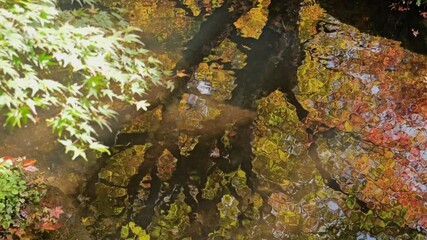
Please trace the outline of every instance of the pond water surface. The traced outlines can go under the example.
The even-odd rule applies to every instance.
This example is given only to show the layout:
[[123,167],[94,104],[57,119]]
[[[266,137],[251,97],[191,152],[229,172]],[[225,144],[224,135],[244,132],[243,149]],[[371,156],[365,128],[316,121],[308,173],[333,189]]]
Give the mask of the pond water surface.
[[427,160],[425,95],[427,71],[425,56],[412,53],[393,41],[369,35],[339,21],[314,1],[261,1],[169,1],[155,0],[129,1],[110,0],[103,3],[108,7],[119,6],[129,10],[127,17],[132,24],[145,30],[141,36],[147,46],[164,64],[164,68],[174,71],[175,90],[171,93],[160,90],[152,95],[152,108],[144,113],[121,108],[119,122],[114,125],[114,132],[102,136],[113,149],[112,156],[93,157],[89,162],[70,161],[47,128],[39,124],[16,130],[13,134],[1,131],[1,154],[37,158],[51,185],[61,197],[66,214],[64,228],[51,239],[144,239],[145,233],[153,239],[426,239],[427,211],[425,204],[427,195],[425,167]]

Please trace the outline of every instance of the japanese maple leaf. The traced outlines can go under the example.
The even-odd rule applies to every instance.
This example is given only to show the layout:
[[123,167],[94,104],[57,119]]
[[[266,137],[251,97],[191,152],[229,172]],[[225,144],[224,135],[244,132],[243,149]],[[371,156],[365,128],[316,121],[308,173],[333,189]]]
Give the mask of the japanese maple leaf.
[[56,219],[60,218],[60,215],[64,213],[64,212],[61,206],[57,207],[54,208],[50,209],[49,208],[49,213],[51,217],[58,218]]

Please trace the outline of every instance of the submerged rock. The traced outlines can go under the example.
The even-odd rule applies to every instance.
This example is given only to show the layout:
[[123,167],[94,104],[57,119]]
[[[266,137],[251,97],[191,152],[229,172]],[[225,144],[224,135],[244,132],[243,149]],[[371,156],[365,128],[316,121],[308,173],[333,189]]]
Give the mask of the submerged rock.
[[246,64],[246,60],[247,56],[239,50],[237,44],[226,38],[220,44],[220,45],[211,50],[211,54],[205,57],[202,62],[198,66],[188,85],[189,88],[196,88],[202,95],[212,95],[214,100],[221,101],[230,100],[232,92],[237,85],[233,82],[236,80],[235,71],[243,68]]
[[134,118],[119,132],[122,133],[137,133],[154,132],[160,129],[162,118],[163,120],[163,107],[160,105],[152,110],[145,112]]
[[263,27],[266,25],[268,14],[268,7],[270,4],[270,0],[258,0],[254,2],[256,6],[239,18],[233,25],[239,30],[240,34],[244,37],[249,37],[253,38],[258,39],[262,32]]
[[172,154],[168,149],[165,149],[162,154],[158,159],[157,166],[157,175],[161,181],[165,181],[169,180],[172,176],[176,168],[177,162],[178,161]]
[[180,193],[177,199],[164,210],[162,210],[158,207],[156,210],[156,214],[154,217],[152,222],[148,228],[150,233],[150,236],[154,239],[181,239],[186,236],[186,232],[190,225],[190,221],[189,214],[192,209],[190,206],[185,203],[184,198],[185,198],[184,194]]
[[308,137],[303,125],[299,120],[296,113],[295,107],[288,102],[283,93],[276,91],[265,98],[258,101],[258,115],[255,121],[254,135],[254,139],[252,144],[255,157],[253,161],[253,169],[259,178],[265,179],[276,183],[286,188],[289,184],[294,182],[305,181],[307,175],[311,177],[311,173],[315,168],[314,163],[308,158],[307,151]]
[[136,145],[114,155],[108,159],[105,167],[101,169],[98,175],[99,179],[95,186],[95,196],[93,202],[89,203],[90,214],[88,214],[88,217],[92,218],[90,227],[96,236],[103,237],[115,234],[127,218],[126,212],[131,207],[131,203],[128,202],[128,187],[131,177],[137,174],[140,167],[144,161],[144,154],[151,144],[147,144],[143,145]]
[[197,144],[198,144],[200,136],[194,137],[191,136],[184,133],[181,133],[179,136],[178,143],[180,151],[180,154],[187,157],[190,156],[190,152],[194,149]]

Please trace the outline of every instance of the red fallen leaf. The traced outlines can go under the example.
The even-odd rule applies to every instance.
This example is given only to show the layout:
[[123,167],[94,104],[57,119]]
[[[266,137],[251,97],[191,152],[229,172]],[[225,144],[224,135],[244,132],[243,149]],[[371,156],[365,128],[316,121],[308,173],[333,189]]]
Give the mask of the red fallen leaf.
[[365,138],[365,140],[373,142],[373,143],[381,145],[383,142],[383,134],[381,130],[376,128],[372,128],[369,133]]
[[11,161],[13,163],[16,159],[17,158],[13,158],[9,156],[6,156],[2,157],[2,158],[0,162],[0,166],[1,165],[5,162],[7,161]]
[[395,60],[390,57],[385,57],[383,60],[383,65],[386,66],[391,66],[395,65]]
[[140,185],[145,189],[150,189],[151,187],[151,183],[144,183],[144,182]]
[[49,223],[43,223],[43,226],[42,224],[41,229],[45,230],[52,231],[59,229],[61,226],[61,224],[57,223],[51,223],[47,222]]
[[57,206],[59,207],[54,207],[56,208],[49,209],[49,213],[51,217],[58,218],[56,219],[60,218],[60,215],[64,213],[64,212],[61,206]]
[[228,135],[229,137],[233,137],[236,136],[237,133],[236,132],[232,130],[233,131],[230,131]]
[[15,158],[8,156],[3,156],[3,160],[6,161],[8,160],[15,161],[16,158]]
[[410,140],[408,134],[404,132],[398,132],[399,139],[399,143],[400,145],[404,145],[405,146],[410,144]]
[[418,224],[423,227],[427,227],[427,216],[425,216],[421,217],[418,221]]
[[25,167],[33,165],[38,162],[36,161],[38,160],[30,159],[26,159],[28,160],[24,160],[22,163],[22,166]]
[[25,235],[25,231],[23,229],[15,228],[13,231],[13,235],[17,235],[15,236],[21,237]]
[[368,109],[365,103],[361,102],[359,102],[355,104],[353,108],[353,112],[358,113],[362,113],[368,110]]
[[401,12],[407,11],[411,8],[400,6],[396,9]]

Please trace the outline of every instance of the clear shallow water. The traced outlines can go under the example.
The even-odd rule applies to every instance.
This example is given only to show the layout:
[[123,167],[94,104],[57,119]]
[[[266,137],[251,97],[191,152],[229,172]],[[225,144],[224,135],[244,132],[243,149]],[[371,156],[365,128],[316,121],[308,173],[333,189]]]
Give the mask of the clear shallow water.
[[[351,159],[356,152],[347,153],[344,149],[358,148],[357,138],[348,140],[347,130],[337,126],[337,133],[320,124],[316,128],[304,126],[302,119],[307,116],[310,103],[306,102],[294,94],[297,84],[297,70],[303,58],[295,26],[298,15],[298,1],[285,3],[275,0],[269,8],[269,20],[258,40],[242,38],[233,24],[240,15],[221,8],[209,10],[204,6],[199,8],[211,15],[203,22],[202,13],[197,17],[190,17],[198,11],[172,1],[141,1],[143,2],[122,4],[131,10],[129,14],[132,23],[145,29],[142,37],[164,63],[166,69],[183,70],[191,76],[176,79],[179,90],[159,102],[161,106],[145,114],[125,110],[121,115],[125,124],[118,135],[114,133],[106,137],[107,141],[116,143],[113,158],[104,157],[86,164],[76,161],[72,162],[53,141],[52,135],[41,125],[29,126],[3,138],[5,155],[24,155],[39,159],[41,166],[51,178],[51,184],[61,190],[68,205],[68,220],[61,239],[99,238],[118,239],[121,229],[133,222],[147,230],[156,239],[178,239],[191,236],[195,239],[217,238],[246,239],[373,239],[373,235],[381,235],[383,231],[373,228],[379,216],[369,213],[359,194],[356,202],[352,197],[351,185],[341,179],[358,171],[363,172],[367,168],[353,169],[354,162],[337,158],[336,151]],[[390,237],[412,231],[404,226],[400,233],[392,222],[385,230]],[[319,159],[309,153],[304,144],[309,145],[313,135],[318,146]],[[209,83],[213,92],[199,92],[199,82]],[[283,97],[269,94],[278,88],[287,94],[287,102]],[[349,75],[356,78],[365,74],[352,69]],[[318,77],[325,69],[311,67]],[[343,105],[344,99],[336,109],[350,109],[351,105]],[[347,59],[356,58],[355,51],[348,51]],[[256,101],[268,95],[265,106]],[[328,69],[343,67],[339,61]],[[141,150],[138,145],[151,144],[146,150]],[[329,126],[328,117],[319,120]],[[336,110],[324,107],[328,114]],[[319,131],[318,136],[305,131]],[[283,122],[275,127],[271,122]],[[343,80],[337,88],[347,83]],[[270,118],[260,119],[263,114]],[[316,44],[331,44],[327,41]],[[277,165],[279,170],[270,170]],[[331,96],[327,103],[335,100]],[[372,234],[366,233],[372,227]],[[252,123],[258,115],[257,123]]]

